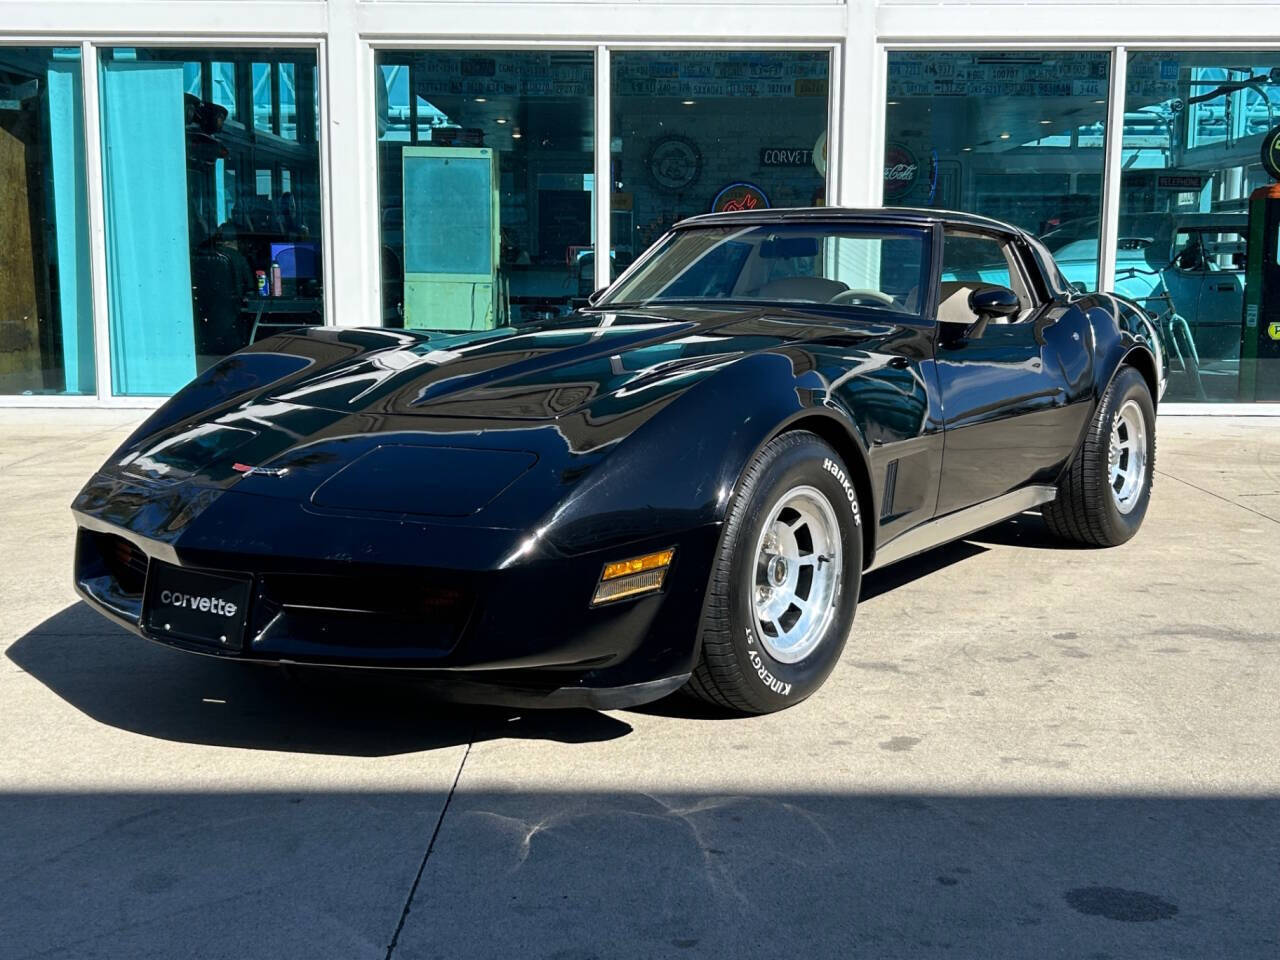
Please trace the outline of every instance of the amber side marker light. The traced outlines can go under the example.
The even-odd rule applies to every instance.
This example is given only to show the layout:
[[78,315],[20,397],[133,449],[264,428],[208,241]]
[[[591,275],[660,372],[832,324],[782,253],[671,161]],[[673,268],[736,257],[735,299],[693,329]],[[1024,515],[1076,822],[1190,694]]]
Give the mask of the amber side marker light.
[[607,563],[603,569],[598,587],[592,601],[593,606],[641,594],[653,592],[661,589],[668,569],[674,556],[674,548],[664,550],[625,560]]

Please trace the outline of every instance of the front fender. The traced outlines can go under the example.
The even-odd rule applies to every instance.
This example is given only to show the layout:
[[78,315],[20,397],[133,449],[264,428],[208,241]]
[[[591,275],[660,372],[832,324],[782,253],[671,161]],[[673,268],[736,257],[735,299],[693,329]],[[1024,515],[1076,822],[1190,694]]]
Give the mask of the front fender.
[[722,522],[744,469],[761,447],[788,426],[815,416],[846,432],[864,470],[867,450],[853,423],[833,404],[827,403],[827,382],[807,363],[786,349],[749,355],[719,369],[701,372],[700,378],[626,438],[590,472],[543,526],[543,537],[560,552],[572,554]]
[[117,459],[141,442],[194,418],[209,419],[246,401],[368,352],[401,346],[422,339],[411,333],[374,329],[311,327],[263,339],[223,358],[179,390],[140,424],[117,450],[111,459]]

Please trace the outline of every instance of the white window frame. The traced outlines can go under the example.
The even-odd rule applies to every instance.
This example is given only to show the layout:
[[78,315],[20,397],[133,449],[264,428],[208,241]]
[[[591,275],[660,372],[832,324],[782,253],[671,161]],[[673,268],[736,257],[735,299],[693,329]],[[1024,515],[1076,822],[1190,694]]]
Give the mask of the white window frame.
[[[839,165],[839,136],[831,134],[839,125],[841,94],[839,82],[842,45],[839,40],[780,42],[736,42],[719,39],[685,39],[660,42],[612,37],[595,43],[533,40],[504,37],[496,40],[458,39],[440,36],[423,38],[367,39],[371,98],[374,94],[373,85],[377,80],[373,65],[377,54],[390,51],[414,51],[539,52],[564,51],[594,53],[593,156],[594,184],[593,199],[595,286],[600,288],[613,280],[612,248],[612,130],[612,54],[616,52],[715,51],[752,50],[790,52],[805,50],[827,52],[829,60],[828,91],[828,164],[826,187],[828,197],[835,194]],[[367,201],[371,215],[365,218],[365,230],[372,224],[374,249],[380,249],[380,203],[376,178],[376,119],[371,116],[372,126],[369,135],[373,146],[369,160],[375,170],[372,196]],[[367,304],[364,311],[375,310],[373,315],[381,316],[381,293],[378,289],[376,309]]]
[[[1115,281],[1114,253],[1118,246],[1123,129],[1128,54],[1147,51],[1256,51],[1280,54],[1280,44],[1275,36],[1249,41],[1223,38],[1222,34],[1186,39],[1206,26],[1195,17],[1196,9],[1184,5],[1156,4],[1108,6],[1105,16],[1097,16],[1098,6],[1088,7],[1095,15],[1087,18],[1082,4],[1060,3],[1023,6],[1010,3],[944,3],[927,6],[907,3],[878,7],[873,59],[884,62],[879,72],[887,86],[887,54],[898,51],[966,52],[971,51],[1079,50],[1110,53],[1110,64],[1099,249],[1099,290],[1110,290]],[[1162,416],[1280,416],[1280,403],[1170,402],[1159,405]],[[1225,29],[1257,15],[1260,4],[1233,4],[1216,7],[1213,23]],[[877,140],[876,170],[884,168],[886,97],[882,91],[879,102],[881,133]],[[973,24],[999,23],[1007,39],[973,38]],[[1163,36],[1177,36],[1180,29],[1184,39],[1172,40],[1144,32],[1157,23]],[[1094,36],[1081,35],[1081,25],[1087,19],[1095,32]],[[882,177],[876,177],[876,202],[882,202]],[[1045,32],[1052,27],[1062,32]]]
[[[829,55],[827,194],[830,202],[842,202],[839,184],[853,182],[840,164],[845,84],[841,80],[850,9],[840,2],[783,3],[759,0],[737,11],[715,2],[598,3],[531,0],[521,3],[486,2],[464,5],[416,0],[338,0],[304,3],[274,0],[252,4],[252,17],[242,0],[200,0],[160,5],[144,0],[67,0],[53,5],[41,0],[8,0],[0,45],[79,46],[81,58],[92,300],[94,312],[96,395],[0,395],[0,407],[155,408],[164,397],[115,397],[111,380],[98,73],[98,49],[115,46],[211,48],[284,47],[315,49],[322,93],[319,98],[323,255],[327,270],[324,305],[326,326],[378,325],[382,317],[374,57],[381,49],[572,49],[596,52],[596,181],[609,186],[610,52],[615,49],[825,49]],[[597,263],[608,264],[611,189],[595,190]],[[726,14],[741,12],[732,31],[726,29]]]
[[[0,396],[0,407],[156,407],[164,398],[115,397],[110,378],[98,89],[98,49],[103,46],[308,47],[316,50],[320,81],[319,113],[326,325],[360,325],[380,322],[381,306],[374,72],[374,51],[386,48],[587,49],[596,51],[596,178],[608,185],[609,56],[621,49],[799,49],[819,47],[830,49],[827,201],[847,206],[881,205],[888,51],[900,49],[1083,49],[1112,51],[1108,131],[1122,131],[1124,78],[1128,52],[1147,50],[1280,50],[1280,30],[1274,27],[1251,40],[1239,40],[1241,22],[1258,25],[1268,2],[1220,3],[1208,19],[1200,6],[1181,3],[986,2],[874,0],[790,2],[762,0],[736,6],[704,0],[626,3],[542,0],[461,4],[418,0],[261,0],[193,0],[162,5],[146,0],[6,0],[0,45],[81,47],[81,58],[97,395],[82,396]],[[1100,279],[1113,280],[1112,252],[1118,239],[1120,137],[1107,138]],[[1280,415],[1280,404],[1163,404],[1161,413]],[[596,189],[596,243],[607,250],[610,223],[608,190]]]
[[[326,41],[324,37],[229,35],[171,36],[130,33],[86,39],[57,34],[18,36],[0,35],[0,46],[79,47],[80,52],[86,195],[95,364],[95,393],[80,395],[0,395],[0,409],[14,407],[155,409],[167,398],[155,396],[120,396],[113,393],[106,249],[100,89],[100,51],[104,48],[126,47],[204,49],[284,48],[315,51],[321,95],[315,107],[321,124],[319,154],[322,260],[326,267],[333,262],[333,235],[327,127],[326,80]],[[331,326],[335,305],[333,283],[324,283],[324,323]]]

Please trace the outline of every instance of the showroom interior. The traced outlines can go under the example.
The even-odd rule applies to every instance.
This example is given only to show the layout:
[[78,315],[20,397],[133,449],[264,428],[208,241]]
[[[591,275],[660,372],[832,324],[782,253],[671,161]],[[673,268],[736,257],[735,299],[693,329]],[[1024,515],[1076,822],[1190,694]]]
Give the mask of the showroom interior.
[[1263,4],[1226,4],[1210,21],[1191,4],[1106,4],[1115,16],[1089,18],[1073,3],[545,3],[462,4],[376,0],[248,4],[240,0],[194,0],[169,6],[129,0],[109,5],[12,3],[0,33],[0,406],[151,407],[230,352],[287,328],[311,324],[464,331],[561,317],[621,272],[676,220],[708,211],[838,204],[952,208],[1004,219],[1043,237],[1069,281],[1082,290],[1111,289],[1137,300],[1157,319],[1170,373],[1168,411],[1269,413],[1280,398],[1280,336],[1270,337],[1267,309],[1280,298],[1262,154],[1265,135],[1280,126],[1280,25]]

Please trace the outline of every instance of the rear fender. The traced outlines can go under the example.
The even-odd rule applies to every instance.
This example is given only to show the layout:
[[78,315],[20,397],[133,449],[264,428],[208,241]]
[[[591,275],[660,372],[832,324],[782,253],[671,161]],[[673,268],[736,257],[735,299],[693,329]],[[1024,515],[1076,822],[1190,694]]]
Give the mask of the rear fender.
[[[1095,352],[1095,379],[1094,402],[1099,402],[1122,366],[1133,366],[1143,375],[1151,392],[1153,404],[1158,405],[1160,393],[1161,363],[1148,339],[1149,325],[1144,324],[1140,331],[1131,330],[1125,325],[1121,315],[1122,301],[1108,298],[1110,310],[1089,311],[1094,336]],[[1134,311],[1137,318],[1141,319],[1142,315],[1138,307],[1124,304]]]
[[[1121,369],[1126,366],[1133,366],[1143,375],[1151,392],[1153,404],[1158,405],[1160,394],[1160,363],[1144,335],[1136,334],[1120,323],[1120,300],[1107,296],[1105,302],[1088,311],[1092,334],[1094,355],[1094,379],[1091,414],[1085,421],[1073,455],[1064,467],[1064,474],[1078,455],[1102,398]],[[1101,300],[1103,295],[1095,295]]]

